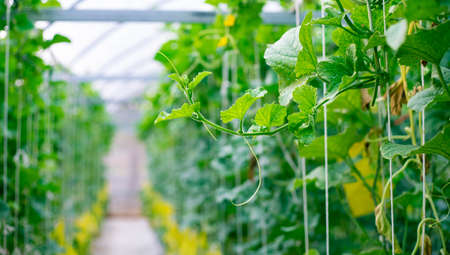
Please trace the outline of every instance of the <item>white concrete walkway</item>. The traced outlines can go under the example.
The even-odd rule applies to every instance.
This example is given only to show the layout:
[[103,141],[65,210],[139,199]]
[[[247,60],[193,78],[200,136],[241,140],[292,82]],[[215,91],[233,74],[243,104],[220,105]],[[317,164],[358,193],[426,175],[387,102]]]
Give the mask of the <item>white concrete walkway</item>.
[[101,234],[94,242],[92,246],[92,255],[160,255],[164,254],[158,239],[156,235],[140,212],[140,202],[139,193],[141,185],[146,179],[147,166],[145,149],[134,136],[122,131],[117,132],[109,155],[105,160],[108,167],[108,178],[110,194],[110,201],[108,211],[108,216],[103,223]]

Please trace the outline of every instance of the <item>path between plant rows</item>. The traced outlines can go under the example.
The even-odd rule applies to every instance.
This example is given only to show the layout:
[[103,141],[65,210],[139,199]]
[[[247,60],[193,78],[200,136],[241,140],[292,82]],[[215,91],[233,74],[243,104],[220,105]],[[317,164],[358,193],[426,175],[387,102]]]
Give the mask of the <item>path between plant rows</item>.
[[163,251],[155,232],[152,230],[147,221],[141,214],[139,191],[141,186],[146,179],[147,164],[145,148],[133,135],[123,131],[117,132],[110,152],[105,161],[108,168],[107,178],[109,185],[109,189],[110,199],[107,216],[103,222],[101,232],[98,238],[92,244],[91,255],[162,255]]

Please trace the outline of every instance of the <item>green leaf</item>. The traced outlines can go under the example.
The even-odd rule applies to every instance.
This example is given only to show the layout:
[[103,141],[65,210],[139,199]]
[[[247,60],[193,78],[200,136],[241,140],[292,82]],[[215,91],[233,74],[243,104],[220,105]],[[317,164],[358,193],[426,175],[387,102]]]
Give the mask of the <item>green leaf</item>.
[[209,75],[213,74],[212,73],[207,71],[203,71],[203,72],[198,73],[194,79],[188,84],[188,88],[193,89],[206,77]]
[[292,28],[283,34],[281,38],[273,44],[268,46],[264,54],[265,61],[279,76],[280,80],[283,80],[287,84],[291,83],[296,77],[293,71],[296,65],[298,53],[302,47],[300,44],[298,36],[299,28]]
[[154,123],[156,124],[162,121],[174,119],[187,117],[191,117],[194,112],[199,109],[200,104],[198,103],[191,105],[187,103],[184,103],[181,108],[173,109],[170,113],[164,112],[164,111],[159,114]]
[[280,105],[281,105],[285,106],[289,104],[291,100],[293,95],[293,91],[298,87],[303,85],[306,84],[311,77],[307,76],[305,76],[294,82],[288,86],[281,89],[280,90],[279,101]]
[[342,24],[342,20],[344,16],[344,14],[340,14],[336,16],[335,16],[328,14],[327,16],[322,18],[316,19],[311,21],[311,24],[320,24],[325,25],[336,26],[340,27]]
[[[357,130],[356,128],[350,127],[344,132],[337,135],[331,136],[328,137],[328,159],[342,159],[346,157],[351,146],[355,143],[363,139],[365,134]],[[324,137],[322,136],[316,138],[312,143],[304,147],[299,149],[299,152],[302,157],[314,159],[320,159],[324,158]]]
[[221,111],[220,115],[221,117],[222,122],[227,123],[235,119],[243,120],[244,117],[249,108],[251,107],[256,100],[263,97],[267,92],[267,91],[261,88],[257,88],[257,89],[250,90],[242,96],[236,100],[236,102],[230,107],[227,110]]
[[426,153],[429,154],[439,154],[450,160],[450,124],[446,124],[440,132],[435,135],[432,139],[427,142],[421,147],[418,150],[414,151],[414,154]]
[[296,88],[293,93],[293,101],[297,103],[299,108],[301,112],[310,113],[313,109],[317,102],[317,89],[311,86],[305,84]]
[[171,73],[173,74],[169,74],[168,77],[173,80],[177,82],[177,85],[181,91],[184,87],[185,82],[183,78],[181,77],[176,73]]
[[450,22],[446,21],[438,26],[427,30],[421,30],[413,35],[408,35],[405,41],[399,49],[397,53],[400,64],[414,66],[418,64],[420,60],[425,60],[431,63],[439,65],[440,62],[446,52],[449,48],[450,42]]
[[299,40],[302,47],[298,54],[297,61],[295,65],[295,72],[297,77],[301,77],[315,72],[317,64],[317,59],[315,54],[313,45],[312,40],[312,25],[310,22],[312,18],[312,12],[309,12],[304,19],[300,28],[299,35]]
[[387,43],[392,49],[397,50],[399,49],[401,45],[405,42],[406,37],[408,28],[408,24],[407,20],[404,19],[399,22],[389,27],[386,32],[386,41]]
[[330,92],[334,91],[342,81],[344,76],[353,76],[353,63],[348,61],[351,59],[338,56],[334,56],[325,61],[322,61],[318,64],[317,71],[321,78],[326,79],[328,84],[327,91]]
[[59,34],[55,34],[53,38],[50,40],[44,42],[43,47],[45,50],[54,44],[59,43],[70,43],[71,41],[70,39],[64,36]]
[[419,146],[412,145],[408,145],[389,143],[387,143],[382,145],[381,149],[381,153],[384,158],[391,159],[395,157],[396,156],[400,156],[405,157],[410,155],[411,153],[419,148]]
[[405,14],[406,18],[410,21],[419,20],[435,20],[438,15],[446,12],[447,10],[446,6],[439,4],[446,1],[432,0],[425,0],[427,1],[419,0],[408,0],[406,7]]
[[284,123],[285,118],[287,114],[287,110],[286,107],[276,104],[266,104],[256,112],[255,121],[257,125],[270,128],[271,127],[283,125]]
[[303,112],[297,112],[289,115],[288,118],[288,129],[291,131],[301,144],[306,145],[304,144],[309,144],[313,141],[315,137],[314,124],[314,115]]
[[407,106],[411,109],[418,112],[423,110],[430,104],[440,98],[439,96],[443,95],[443,90],[437,89],[433,87],[421,91],[409,99]]
[[380,32],[376,31],[369,37],[366,47],[365,45],[365,50],[379,46],[382,46],[386,44],[386,36],[381,34]]
[[448,159],[450,159],[450,124],[447,124],[444,128],[423,146],[405,145],[388,143],[383,145],[381,149],[382,156],[389,159],[393,158],[396,156],[402,156],[404,157],[422,153],[431,154],[438,154],[443,156]]

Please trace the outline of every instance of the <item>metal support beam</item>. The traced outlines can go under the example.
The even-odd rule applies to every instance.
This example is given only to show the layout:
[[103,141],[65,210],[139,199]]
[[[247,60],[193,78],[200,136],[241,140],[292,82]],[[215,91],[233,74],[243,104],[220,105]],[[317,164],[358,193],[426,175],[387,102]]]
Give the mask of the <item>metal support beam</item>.
[[156,76],[119,76],[110,76],[96,75],[76,76],[64,74],[57,74],[52,77],[53,80],[65,80],[73,82],[82,82],[103,81],[141,81],[145,82],[160,81],[161,79],[160,77]]
[[[44,9],[37,13],[31,12],[28,14],[30,19],[36,21],[47,21],[54,22],[58,21],[77,22],[155,22],[172,23],[213,23],[217,13],[213,11],[178,11],[156,10],[82,10]],[[282,25],[295,25],[295,16],[293,13],[285,12],[268,12],[260,14],[265,24]]]

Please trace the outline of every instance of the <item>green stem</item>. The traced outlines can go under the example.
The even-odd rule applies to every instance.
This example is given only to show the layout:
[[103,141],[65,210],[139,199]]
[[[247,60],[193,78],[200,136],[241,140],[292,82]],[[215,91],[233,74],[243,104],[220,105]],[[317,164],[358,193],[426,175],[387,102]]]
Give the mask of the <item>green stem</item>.
[[268,135],[268,136],[273,135],[279,132],[280,132],[288,127],[287,123],[271,131],[253,132],[242,132],[242,133],[226,128],[215,123],[207,119],[199,112],[197,112],[198,117],[197,121],[198,120],[222,132],[238,136],[247,137],[255,136]]
[[415,162],[420,165],[420,162],[416,161],[418,160],[416,159],[410,158],[412,159],[408,159],[400,169],[392,175],[392,178],[388,180],[386,184],[385,185],[380,203],[385,204],[385,202],[388,190],[389,190],[389,186],[391,185],[391,179],[394,180],[395,178],[403,172],[410,163]]
[[424,224],[429,221],[432,222],[433,222],[436,220],[432,218],[424,218],[419,224],[417,230],[417,238],[415,246],[411,254],[411,255],[415,255],[418,250],[418,249],[420,246],[421,235],[421,231],[423,224]]
[[374,190],[368,183],[364,176],[361,173],[356,167],[354,164],[352,159],[348,156],[345,159],[346,164],[351,168],[351,169],[358,177],[362,182],[366,189],[370,192],[375,205],[377,204],[378,197]]
[[[410,138],[410,135],[397,135],[395,136],[391,136],[391,139],[395,140],[396,139],[402,140],[406,140]],[[375,142],[388,141],[389,138],[387,137],[379,137],[381,138],[373,139],[368,139],[365,141],[370,142]]]
[[441,227],[439,215],[438,214],[434,203],[432,199],[431,195],[427,194],[426,197],[430,204],[431,210],[432,208],[433,215],[435,218],[436,222],[438,226],[438,230],[440,235],[442,246],[443,254],[447,254],[446,242],[444,234]]
[[439,65],[435,64],[434,65],[437,70],[439,78],[443,86],[446,90],[447,94],[450,95],[450,90],[446,83],[444,78],[443,75],[442,71]]
[[[347,24],[357,33],[359,34],[363,34],[362,31],[357,28],[349,18],[347,15],[348,14],[344,14],[344,19]],[[341,4],[340,0],[336,0],[336,2],[338,6],[342,13],[345,13],[345,9],[343,7],[342,2]]]

